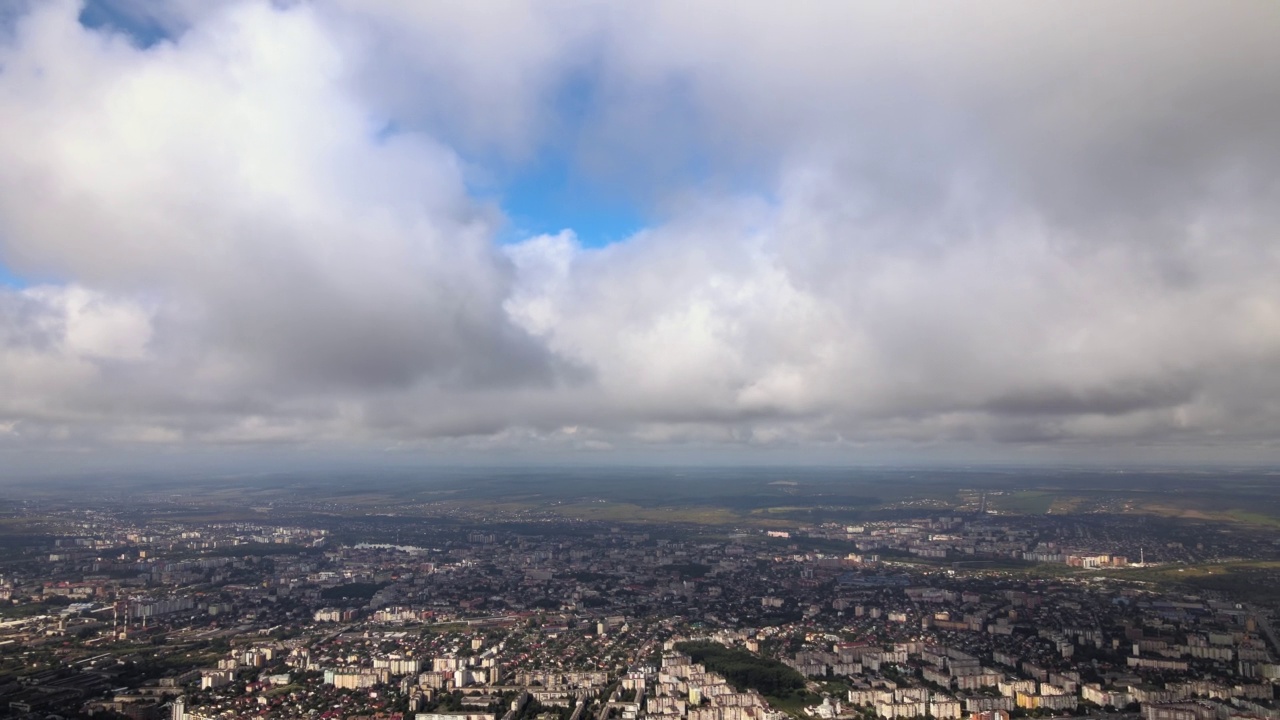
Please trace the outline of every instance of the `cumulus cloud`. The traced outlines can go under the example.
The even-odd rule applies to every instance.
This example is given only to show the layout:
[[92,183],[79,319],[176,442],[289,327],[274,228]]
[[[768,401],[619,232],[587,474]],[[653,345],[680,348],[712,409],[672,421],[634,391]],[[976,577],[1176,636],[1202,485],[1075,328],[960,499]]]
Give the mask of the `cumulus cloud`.
[[379,119],[357,103],[343,87],[346,62],[310,9],[239,5],[184,33],[178,41],[140,51],[120,36],[91,32],[77,24],[75,4],[45,6],[26,17],[4,61],[5,143],[0,181],[0,215],[12,264],[106,289],[155,293],[171,305],[170,322],[187,326],[216,348],[276,382],[381,386],[409,384],[428,374],[457,383],[525,380],[546,372],[545,358],[504,320],[501,309],[510,272],[491,243],[494,211],[467,198],[455,154],[424,136],[379,136]]
[[[0,450],[271,445],[444,450],[480,457],[499,448],[555,452],[692,447],[716,453],[751,445],[894,455],[1021,457],[1027,447],[1078,457],[1161,457],[1161,448],[1192,447],[1210,459],[1272,460],[1280,421],[1280,243],[1280,109],[1278,16],[1262,3],[1209,9],[1194,3],[1133,4],[1106,9],[1008,3],[922,12],[896,3],[826,6],[804,14],[768,5],[663,3],[439,4],[331,1],[111,2],[112,14],[166,30],[167,39],[145,46],[116,27],[85,28],[77,2],[37,3],[0,18],[0,260],[44,285],[0,291]],[[607,247],[584,246],[571,229],[505,245],[502,205],[476,193],[552,147],[588,178],[634,197],[653,220],[644,231]]]

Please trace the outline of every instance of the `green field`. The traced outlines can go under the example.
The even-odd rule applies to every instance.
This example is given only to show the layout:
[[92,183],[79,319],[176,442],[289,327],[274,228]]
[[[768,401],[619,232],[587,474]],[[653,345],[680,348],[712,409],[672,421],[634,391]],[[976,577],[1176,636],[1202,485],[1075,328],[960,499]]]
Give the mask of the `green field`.
[[1238,601],[1271,604],[1280,600],[1280,561],[1257,560],[1222,563],[1212,563],[1189,565],[1174,564],[1148,568],[1136,568],[1107,571],[1102,574],[1119,579],[1151,583],[1158,586],[1178,588],[1193,592],[1213,592]]
[[996,509],[1017,514],[1045,514],[1049,512],[1057,498],[1056,493],[1043,491],[1023,490],[1010,494],[993,497],[990,502]]

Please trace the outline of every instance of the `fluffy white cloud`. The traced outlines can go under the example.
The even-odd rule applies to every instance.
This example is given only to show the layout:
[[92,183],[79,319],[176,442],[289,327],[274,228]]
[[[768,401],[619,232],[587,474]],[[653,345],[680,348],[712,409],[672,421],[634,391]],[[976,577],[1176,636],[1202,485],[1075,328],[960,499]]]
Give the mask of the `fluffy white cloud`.
[[0,220],[8,262],[43,275],[68,277],[103,290],[154,293],[169,305],[169,320],[275,382],[364,385],[408,384],[429,373],[461,383],[542,372],[537,350],[511,330],[500,311],[510,274],[490,241],[495,213],[467,198],[455,154],[422,135],[380,135],[385,119],[369,113],[344,87],[347,63],[313,11],[302,6],[281,10],[265,4],[237,5],[184,33],[178,42],[140,51],[121,37],[87,31],[76,22],[76,4],[56,2],[33,11],[19,25],[17,41],[4,52],[0,99],[6,109],[0,155]]
[[[1164,446],[1193,447],[1210,459],[1273,459],[1280,420],[1280,267],[1280,101],[1276,14],[1258,4],[1208,10],[1194,3],[1092,8],[1001,3],[920,14],[897,3],[841,5],[799,14],[781,7],[675,3],[429,4],[406,2],[113,2],[115,13],[166,28],[171,38],[144,49],[119,32],[82,27],[76,2],[33,3],[0,23],[0,262],[51,284],[0,292],[0,450],[301,444],[347,452],[432,448],[478,455],[509,447],[568,451],[636,447],[884,448],[902,459],[927,446],[958,457],[1018,452],[990,448],[1075,448],[1076,457],[1160,457]],[[653,210],[653,226],[608,248],[583,247],[571,230],[500,247],[501,209],[471,192],[552,147],[571,154],[574,167]]]

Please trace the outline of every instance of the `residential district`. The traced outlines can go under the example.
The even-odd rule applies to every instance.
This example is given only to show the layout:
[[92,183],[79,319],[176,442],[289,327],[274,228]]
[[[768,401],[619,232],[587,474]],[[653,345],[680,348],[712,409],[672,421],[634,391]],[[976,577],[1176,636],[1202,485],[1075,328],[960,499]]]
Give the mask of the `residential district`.
[[419,720],[766,720],[777,718],[976,718],[983,720],[1071,715],[1162,720],[1280,719],[1274,593],[1207,584],[1199,588],[1159,580],[1182,568],[1212,578],[1214,565],[1256,561],[1263,569],[1280,554],[1275,531],[1117,516],[997,516],[982,511],[874,520],[856,525],[820,523],[782,528],[637,525],[495,515],[414,520],[336,513],[308,525],[276,523],[266,508],[260,522],[179,521],[133,509],[45,507],[27,503],[11,517],[38,518],[30,535],[10,538],[0,562],[0,713],[21,718],[415,718]]

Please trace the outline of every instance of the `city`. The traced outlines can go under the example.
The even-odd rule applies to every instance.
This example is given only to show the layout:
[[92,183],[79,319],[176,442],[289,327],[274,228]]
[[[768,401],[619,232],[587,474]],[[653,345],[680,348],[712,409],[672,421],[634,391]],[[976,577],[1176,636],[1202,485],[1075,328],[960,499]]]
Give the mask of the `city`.
[[[567,502],[607,504],[606,498],[559,497],[545,482],[540,503],[425,504],[417,517],[365,497],[345,502],[335,488],[314,488],[302,499],[243,509],[240,519],[198,521],[177,516],[238,514],[213,492],[167,491],[99,496],[87,508],[43,488],[4,509],[9,556],[0,568],[0,701],[16,716],[171,718],[418,718],[424,720],[610,720],[762,720],[766,718],[994,718],[1113,714],[1164,720],[1280,717],[1274,694],[1280,671],[1271,625],[1280,597],[1280,528],[1107,512],[1031,514],[997,509],[1023,490],[958,488],[951,509],[941,510],[934,485],[923,487],[931,502],[898,496],[850,523],[771,520],[721,524],[594,521],[549,512]],[[766,474],[755,485],[799,505],[832,501],[820,474],[779,483]]]

